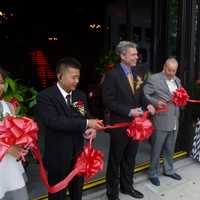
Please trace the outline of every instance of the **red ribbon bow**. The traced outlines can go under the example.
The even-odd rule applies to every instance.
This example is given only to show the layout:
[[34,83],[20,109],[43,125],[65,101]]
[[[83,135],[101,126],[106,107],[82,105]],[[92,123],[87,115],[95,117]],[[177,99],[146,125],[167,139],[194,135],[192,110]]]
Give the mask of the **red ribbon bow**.
[[7,115],[9,116],[4,117],[4,119],[0,124],[0,159],[1,161],[10,146],[14,145],[18,145],[23,148],[28,148],[26,147],[32,148],[30,149],[36,148],[37,136],[37,132],[38,130],[37,125],[32,119],[25,117],[18,118],[18,117],[11,116]]
[[96,175],[98,172],[103,170],[104,163],[103,158],[103,154],[101,151],[97,150],[96,150],[92,147],[91,143],[87,144],[86,144],[82,152],[78,158],[76,163],[75,168],[81,169],[80,170],[80,174],[83,174],[87,179],[91,178],[91,177]]
[[144,112],[143,116],[139,117],[136,117],[131,123],[127,130],[127,135],[135,140],[144,141],[142,140],[148,139],[152,134],[154,129],[153,128],[152,122],[147,118],[148,116],[148,111]]
[[[0,161],[3,157],[10,146],[14,145],[18,145],[24,148],[30,147],[34,156],[38,161],[39,163],[41,178],[46,187],[50,193],[54,193],[66,188],[70,181],[78,174],[83,174],[87,179],[95,175],[103,169],[104,162],[103,159],[103,153],[93,148],[91,142],[85,145],[83,151],[78,158],[74,170],[63,180],[53,186],[49,186],[45,168],[44,167],[40,151],[37,145],[37,138],[38,140],[37,134],[38,130],[37,125],[32,119],[26,117],[22,117],[6,116],[2,122],[0,122]],[[21,154],[23,160],[23,154]]]
[[173,94],[172,97],[172,102],[177,106],[185,106],[189,100],[189,96],[186,90],[182,87],[178,88],[177,88]]
[[191,100],[187,92],[183,87],[180,87],[176,89],[172,96],[172,100],[171,101],[177,106],[182,107],[180,106],[184,106],[189,102],[196,103],[200,103],[200,100]]
[[46,176],[46,172],[43,165],[40,152],[38,151],[37,151],[34,153],[36,157],[39,162],[41,177],[42,180],[48,190],[49,193],[54,193],[58,192],[63,189],[67,187],[71,180],[77,175],[83,175],[87,178],[91,178],[91,177],[96,175],[97,173],[103,169],[104,164],[103,157],[103,153],[93,148],[90,140],[90,144],[86,144],[82,152],[78,158],[74,168],[67,176],[67,177],[58,183],[52,186],[49,186],[48,181]]

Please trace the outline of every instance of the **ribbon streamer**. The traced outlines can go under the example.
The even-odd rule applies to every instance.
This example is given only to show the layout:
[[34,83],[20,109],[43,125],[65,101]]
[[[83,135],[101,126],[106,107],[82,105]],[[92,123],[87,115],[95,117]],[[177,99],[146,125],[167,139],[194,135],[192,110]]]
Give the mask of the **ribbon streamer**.
[[[32,119],[25,117],[20,117],[11,116],[7,115],[0,124],[0,161],[2,160],[5,154],[9,148],[13,145],[18,145],[23,148],[27,148],[31,150],[36,160],[38,161],[40,170],[41,179],[47,189],[49,193],[55,193],[67,187],[71,180],[77,175],[82,175],[88,178],[95,176],[98,172],[102,170],[104,165],[103,158],[103,153],[97,150],[92,147],[92,141],[85,145],[82,152],[78,158],[74,169],[68,176],[58,183],[53,186],[48,185],[48,181],[45,168],[42,161],[42,157],[39,149],[37,143],[38,138],[37,136],[38,132],[38,128],[36,123]],[[21,152],[21,159],[24,160],[24,156]]]
[[[117,123],[113,125],[108,125],[101,129],[102,130],[111,129],[122,128],[126,128],[127,126],[127,135],[135,140],[142,141],[149,138],[152,135],[153,131],[153,127],[152,123],[148,118],[149,112],[147,111],[145,111],[142,116],[133,118],[132,122],[127,122]],[[163,112],[167,112],[167,109],[157,109],[156,112],[157,113]]]

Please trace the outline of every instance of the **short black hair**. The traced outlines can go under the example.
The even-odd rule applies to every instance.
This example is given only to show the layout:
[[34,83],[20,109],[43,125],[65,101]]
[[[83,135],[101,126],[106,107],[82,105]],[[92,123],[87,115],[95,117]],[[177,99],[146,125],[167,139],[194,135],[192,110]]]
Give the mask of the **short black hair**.
[[79,61],[76,59],[72,57],[65,57],[59,60],[58,61],[56,64],[56,72],[57,74],[62,72],[63,70],[64,69],[73,68],[81,70],[79,69],[81,69],[81,65]]

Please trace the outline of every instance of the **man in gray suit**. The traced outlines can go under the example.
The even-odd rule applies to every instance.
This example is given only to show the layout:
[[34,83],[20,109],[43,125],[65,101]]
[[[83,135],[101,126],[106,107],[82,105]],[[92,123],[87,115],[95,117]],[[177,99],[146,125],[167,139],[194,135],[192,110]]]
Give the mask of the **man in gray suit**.
[[170,101],[173,93],[177,88],[181,86],[180,79],[176,75],[178,64],[177,60],[174,58],[168,58],[165,63],[162,72],[150,76],[146,83],[144,87],[144,94],[147,100],[153,105],[157,108],[167,108],[167,112],[162,112],[157,114],[153,116],[153,120],[155,131],[152,137],[151,162],[149,173],[149,178],[152,184],[159,186],[160,184],[159,178],[160,162],[159,164],[161,151],[163,152],[164,162],[164,175],[172,178],[176,180],[182,180],[181,176],[174,172],[173,163],[173,157],[177,135],[178,127],[179,111],[179,107],[178,107]]

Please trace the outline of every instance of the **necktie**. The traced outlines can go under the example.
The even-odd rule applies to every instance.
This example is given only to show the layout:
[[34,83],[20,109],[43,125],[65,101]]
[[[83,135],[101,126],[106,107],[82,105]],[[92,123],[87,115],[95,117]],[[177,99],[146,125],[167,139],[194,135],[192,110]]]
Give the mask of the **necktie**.
[[129,83],[131,87],[133,94],[134,92],[134,82],[133,77],[130,71],[127,76]]
[[71,102],[71,95],[69,93],[66,97],[67,101],[67,104],[70,104]]

